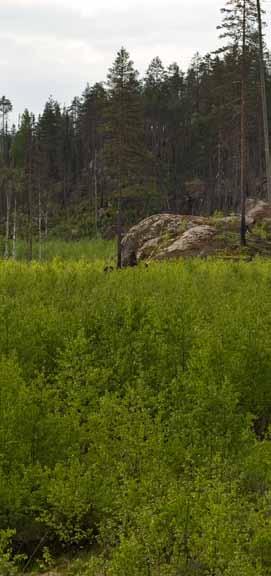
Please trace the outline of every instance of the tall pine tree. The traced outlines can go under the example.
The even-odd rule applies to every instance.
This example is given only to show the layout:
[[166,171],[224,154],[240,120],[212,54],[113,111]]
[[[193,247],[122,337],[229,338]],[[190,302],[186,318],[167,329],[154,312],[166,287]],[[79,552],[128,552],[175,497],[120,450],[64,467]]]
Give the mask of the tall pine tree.
[[118,251],[117,266],[121,269],[121,246],[123,206],[123,201],[130,196],[132,190],[136,185],[142,166],[144,142],[143,129],[143,114],[140,95],[140,84],[138,80],[138,73],[135,69],[129,55],[125,48],[121,48],[108,75],[108,103],[106,129],[106,152],[107,164],[112,181],[114,191],[117,198],[117,223]]
[[219,28],[223,30],[221,37],[229,41],[223,50],[231,50],[237,48],[240,52],[240,82],[241,86],[240,103],[240,196],[241,214],[240,241],[243,247],[246,243],[246,219],[245,215],[246,209],[246,200],[248,183],[247,178],[247,158],[248,154],[247,143],[247,111],[248,89],[248,77],[249,73],[248,64],[248,55],[250,46],[255,44],[256,37],[257,10],[256,12],[255,0],[227,0],[226,7],[222,9],[223,16],[223,20],[222,24]]

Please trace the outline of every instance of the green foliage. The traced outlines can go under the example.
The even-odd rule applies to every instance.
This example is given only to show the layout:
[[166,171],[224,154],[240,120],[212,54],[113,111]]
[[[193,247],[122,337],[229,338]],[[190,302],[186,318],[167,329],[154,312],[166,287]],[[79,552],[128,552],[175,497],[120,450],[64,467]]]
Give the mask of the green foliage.
[[263,240],[265,240],[269,239],[270,233],[269,227],[267,224],[263,223],[257,223],[257,224],[253,226],[253,234]]
[[39,566],[40,570],[44,570],[52,568],[54,564],[54,560],[48,548],[48,547],[45,546],[43,549],[42,554],[42,558],[39,563]]
[[0,570],[1,576],[14,576],[19,575],[19,566],[18,564],[24,560],[24,556],[18,554],[14,556],[12,552],[12,546],[11,542],[15,532],[14,530],[0,530]]
[[46,264],[2,263],[0,269],[0,508],[1,537],[0,572],[8,576],[15,573],[14,553],[21,550],[39,566],[50,567],[54,558],[63,550],[92,552],[92,557],[74,564],[71,573],[87,576],[189,576],[224,575],[263,576],[271,574],[270,543],[271,462],[270,441],[271,394],[270,389],[271,355],[270,263],[256,260],[248,265],[211,261],[193,261],[157,264],[104,274],[102,262],[65,262],[58,259]]
[[128,200],[136,196],[138,179],[138,174],[144,171],[143,167],[146,160],[146,153],[144,145],[144,117],[142,103],[140,97],[140,84],[138,80],[138,73],[134,68],[128,52],[123,48],[121,48],[108,74],[108,88],[109,96],[104,128],[105,136],[104,154],[107,162],[108,169],[112,179],[113,187],[113,197],[118,198],[118,209],[122,209],[119,203],[125,199],[129,206]]

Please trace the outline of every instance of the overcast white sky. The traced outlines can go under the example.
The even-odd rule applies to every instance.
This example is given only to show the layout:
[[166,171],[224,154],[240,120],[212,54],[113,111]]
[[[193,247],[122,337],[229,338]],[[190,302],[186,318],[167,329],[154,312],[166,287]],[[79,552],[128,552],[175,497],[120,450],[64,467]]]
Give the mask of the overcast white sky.
[[137,69],[143,74],[152,58],[158,55],[166,66],[176,60],[184,70],[197,50],[202,54],[214,49],[217,45],[218,33],[215,26],[221,21],[220,8],[225,4],[225,0],[0,0],[0,62],[1,94],[9,97],[14,106],[14,118],[27,107],[35,113],[39,113],[50,94],[62,103],[69,104],[74,95],[80,96],[86,84],[104,80],[119,48],[123,45],[129,51]]

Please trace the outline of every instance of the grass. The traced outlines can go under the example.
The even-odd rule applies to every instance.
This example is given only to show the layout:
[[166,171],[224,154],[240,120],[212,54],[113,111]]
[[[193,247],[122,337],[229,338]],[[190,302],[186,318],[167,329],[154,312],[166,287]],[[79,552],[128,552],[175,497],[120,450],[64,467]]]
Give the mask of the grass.
[[[50,261],[56,258],[63,260],[83,260],[91,261],[102,260],[107,263],[113,264],[115,259],[116,249],[115,241],[113,240],[109,241],[98,238],[89,240],[86,239],[78,241],[67,241],[55,239],[43,243],[42,248],[41,261]],[[25,241],[19,240],[17,243],[17,255],[16,259],[22,261],[27,260],[27,245]],[[38,242],[34,241],[33,246],[33,260],[36,261],[40,260],[39,255],[39,247]],[[2,237],[0,240],[0,257],[4,258],[4,241]],[[12,247],[10,241],[10,253],[12,253]]]

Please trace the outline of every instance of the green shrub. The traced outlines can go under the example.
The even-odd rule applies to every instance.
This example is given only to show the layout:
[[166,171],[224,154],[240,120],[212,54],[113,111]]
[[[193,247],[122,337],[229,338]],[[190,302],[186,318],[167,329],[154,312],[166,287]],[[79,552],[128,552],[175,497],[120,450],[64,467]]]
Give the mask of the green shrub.
[[0,572],[1,576],[15,576],[20,574],[19,567],[20,563],[24,560],[24,556],[18,554],[14,556],[12,552],[12,539],[16,531],[10,530],[0,530]]
[[78,573],[90,576],[150,576],[263,575],[270,573],[269,543],[270,537],[269,515],[271,489],[269,433],[271,406],[271,317],[270,294],[271,263],[258,260],[250,264],[192,260],[185,262],[157,264],[104,274],[102,261],[65,261],[59,258],[44,264],[0,263],[0,523],[2,530],[2,557],[11,571],[16,569],[11,556],[20,550],[41,564],[65,550],[94,552],[91,561],[81,562]]

